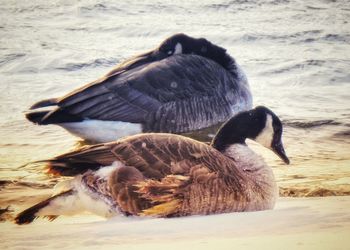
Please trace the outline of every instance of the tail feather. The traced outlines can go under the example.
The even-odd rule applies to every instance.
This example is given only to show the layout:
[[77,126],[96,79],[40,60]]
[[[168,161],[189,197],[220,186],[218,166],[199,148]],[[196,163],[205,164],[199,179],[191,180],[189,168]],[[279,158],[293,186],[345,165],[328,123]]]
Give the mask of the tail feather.
[[31,110],[34,109],[45,107],[57,105],[58,104],[58,100],[56,98],[52,98],[50,99],[46,99],[38,102],[34,104],[30,107]]
[[43,125],[54,124],[65,123],[80,122],[84,120],[84,119],[76,115],[72,114],[69,113],[62,109],[58,107],[57,108],[53,110],[35,111],[31,111],[25,114],[26,118],[30,121],[36,124]]
[[[40,216],[46,218],[51,221],[57,218],[58,216],[63,214],[64,203],[69,196],[72,196],[73,199],[75,199],[75,190],[69,190],[53,196],[27,209],[18,214],[15,219],[16,224],[22,225],[23,224],[28,224],[32,222]],[[65,208],[69,210],[69,207]],[[62,203],[62,205],[59,204]]]
[[33,112],[29,112],[25,114],[26,118],[30,121],[36,124],[41,124],[43,119],[50,111],[31,111]]
[[19,169],[35,164],[46,163],[46,168],[49,173],[54,175],[63,176],[75,176],[79,174],[82,174],[89,170],[97,170],[104,166],[108,166],[112,165],[114,161],[118,160],[118,159],[112,150],[111,146],[112,144],[99,144],[87,146],[82,147],[77,150],[72,151],[58,156],[50,159],[34,161],[35,162],[30,162],[19,167]]
[[107,144],[98,144],[96,145],[83,147],[77,150],[63,154],[52,159],[46,160],[49,173],[56,174],[63,176],[74,176],[78,174],[82,174],[88,170],[98,170],[102,166],[108,166],[112,164],[116,159],[117,161],[116,157],[113,153],[110,146]]
[[[41,160],[30,162],[29,162],[18,167],[18,169],[27,168],[25,167],[32,166],[39,166],[44,163],[44,170],[46,170],[46,174],[50,174],[54,176],[74,176],[85,173],[85,172],[89,170],[93,170],[93,171],[97,170],[103,166],[105,166],[103,164],[96,162],[73,161],[71,161],[66,159],[52,158],[54,159]],[[105,165],[110,165],[114,162],[109,163],[111,164],[107,164]]]
[[50,174],[57,176],[75,176],[79,174],[81,174],[89,170],[98,170],[101,166],[101,164],[94,162],[91,163],[87,162],[80,162],[68,161],[57,159],[53,159],[51,160],[46,160],[47,164],[46,169],[47,167],[47,173]]

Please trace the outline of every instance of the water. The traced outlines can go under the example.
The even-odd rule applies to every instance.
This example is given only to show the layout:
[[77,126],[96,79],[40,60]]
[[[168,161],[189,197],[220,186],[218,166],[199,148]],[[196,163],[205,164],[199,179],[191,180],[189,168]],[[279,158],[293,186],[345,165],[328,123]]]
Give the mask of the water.
[[16,202],[25,203],[29,196],[44,193],[45,188],[53,185],[56,180],[49,179],[42,171],[42,166],[18,167],[30,161],[51,157],[77,147],[80,141],[57,126],[38,127],[25,120],[23,113],[30,105],[39,100],[62,95],[105,74],[116,64],[131,56],[149,50],[165,38],[177,32],[183,32],[196,37],[204,37],[224,47],[235,57],[247,74],[253,92],[255,105],[266,105],[275,111],[285,123],[284,143],[292,164],[286,167],[269,151],[252,143],[253,148],[265,157],[267,162],[273,167],[282,195],[299,196],[341,195],[350,194],[350,3],[346,1],[293,1],[281,0],[187,1],[153,0],[146,3],[139,1],[74,1],[21,1],[10,0],[1,2],[0,11],[0,104],[0,175],[2,192],[0,196],[0,208]]

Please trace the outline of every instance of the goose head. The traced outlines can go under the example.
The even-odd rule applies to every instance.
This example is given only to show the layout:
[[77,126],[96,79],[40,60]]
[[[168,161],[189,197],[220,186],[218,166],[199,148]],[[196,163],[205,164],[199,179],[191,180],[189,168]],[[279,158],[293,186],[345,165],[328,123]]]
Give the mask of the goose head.
[[141,54],[130,59],[126,61],[119,66],[122,69],[130,69],[157,61],[160,61],[164,59],[175,55],[184,54],[188,54],[202,56],[212,60],[216,62],[222,66],[227,69],[231,69],[235,63],[234,59],[226,53],[225,49],[214,44],[203,38],[194,38],[182,33],[178,33],[171,36],[166,39],[155,49],[145,53]]
[[214,138],[211,145],[220,151],[223,152],[231,145],[239,143],[241,144],[245,144],[245,140],[248,138],[253,140],[265,147],[271,150],[287,164],[291,163],[290,162],[285,152],[282,141],[282,136],[283,128],[282,123],[278,117],[269,109],[263,106],[259,106],[249,111],[242,112],[233,117],[225,123],[222,126]]
[[204,38],[194,38],[182,33],[180,33],[171,36],[162,42],[158,49],[157,48],[158,53],[165,55],[170,56],[178,54],[190,54],[205,57],[214,61],[226,68],[232,61],[233,59],[227,54],[225,49],[214,44]]

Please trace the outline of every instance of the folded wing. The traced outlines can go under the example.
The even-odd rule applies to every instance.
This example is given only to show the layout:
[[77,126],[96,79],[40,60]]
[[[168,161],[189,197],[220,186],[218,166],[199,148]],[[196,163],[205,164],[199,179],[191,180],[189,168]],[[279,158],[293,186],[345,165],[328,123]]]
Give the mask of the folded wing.
[[111,121],[119,121],[144,124],[145,131],[166,132],[185,132],[196,128],[200,125],[204,127],[224,121],[233,113],[230,107],[238,102],[240,94],[234,76],[214,61],[196,55],[177,55],[157,62],[150,63],[146,66],[136,67],[129,70],[112,74],[73,92],[57,100],[57,108],[42,117],[40,123],[45,124],[70,122],[75,120],[93,119]]

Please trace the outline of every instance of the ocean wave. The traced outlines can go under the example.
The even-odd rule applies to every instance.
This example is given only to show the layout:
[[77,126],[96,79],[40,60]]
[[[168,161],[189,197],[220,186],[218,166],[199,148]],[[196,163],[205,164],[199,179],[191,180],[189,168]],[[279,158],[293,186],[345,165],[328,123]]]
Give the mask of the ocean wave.
[[86,27],[66,27],[65,30],[70,31],[76,32],[77,31],[86,31],[90,30]]
[[333,134],[333,136],[339,138],[344,139],[344,137],[346,138],[350,137],[350,130],[344,130],[346,131],[341,131]]
[[24,7],[18,7],[10,8],[8,9],[15,13],[28,13],[43,11],[49,11],[53,8],[52,7],[48,5],[38,4],[33,4],[35,5],[31,5]]
[[232,42],[261,42],[261,41],[277,43],[286,43],[286,42],[290,44],[297,45],[308,43],[315,43],[313,42],[326,43],[332,42],[341,43],[350,43],[350,34],[325,33],[323,30],[317,29],[314,30],[309,30],[298,32],[287,34],[275,34],[253,33],[248,33],[241,36],[235,38]]
[[336,196],[345,196],[350,195],[350,188],[348,187],[340,187],[338,186],[333,188],[331,187],[305,187],[301,188],[291,187],[280,187],[279,189],[279,193],[280,197],[315,197]]
[[[31,200],[39,202],[43,198],[48,196],[50,191],[57,183],[57,179],[52,180],[48,180],[47,182],[35,182],[16,180],[0,180],[0,191],[2,192],[2,196],[0,202],[0,222],[10,221],[14,218],[15,212],[14,208],[15,208],[21,205],[27,200]],[[42,190],[44,191],[37,194],[30,191],[30,189]]]
[[90,16],[88,15],[103,14],[112,14],[121,13],[127,10],[124,10],[115,6],[108,5],[104,3],[98,3],[96,4],[83,6],[79,7],[78,11],[79,11],[80,14]]
[[218,3],[208,4],[203,7],[216,10],[224,9],[228,9],[230,8],[238,10],[247,10],[260,7],[264,5],[273,5],[273,6],[289,4],[291,2],[288,0],[267,0],[263,1],[253,0],[232,0],[225,3]]
[[323,74],[327,71],[330,71],[332,66],[336,64],[341,66],[344,65],[344,70],[339,66],[336,72],[332,71],[332,72],[339,74],[333,78],[329,74],[330,81],[337,82],[335,81],[346,82],[349,76],[346,70],[345,71],[345,66],[348,62],[344,60],[334,60],[332,59],[328,60],[312,59],[308,59],[302,61],[296,62],[276,63],[274,67],[268,68],[259,74],[265,75],[276,74],[282,74],[288,72],[303,72],[303,73],[307,72],[310,74],[314,74],[314,76],[320,76],[316,74]]
[[246,8],[248,5],[257,7],[258,5],[256,0],[232,0],[234,1],[229,1],[225,3],[216,3],[208,4],[204,6],[205,8],[210,9],[218,10],[227,9],[233,7],[237,9],[242,9],[242,5],[243,7],[245,4]]
[[57,181],[55,180],[53,181],[52,179],[50,182],[46,183],[30,182],[26,181],[12,180],[0,180],[0,190],[10,187],[13,188],[13,187],[20,188],[22,187],[27,188],[27,187],[35,189],[42,189],[53,188]]
[[328,8],[324,7],[317,7],[308,5],[304,6],[308,9],[313,10],[324,10]]
[[321,35],[321,32],[310,33],[306,32],[301,32],[285,37],[285,39],[290,39],[291,44],[301,44],[315,42],[329,42],[346,43],[350,42],[350,35],[346,34],[336,34],[330,33]]
[[6,207],[0,207],[0,222],[8,221],[12,221],[14,217],[14,211],[9,205]]
[[284,42],[290,40],[295,39],[306,38],[304,37],[314,36],[322,33],[323,31],[324,30],[316,29],[312,29],[314,30],[309,30],[301,31],[289,34],[267,35],[266,35],[261,36],[267,40],[283,40]]
[[4,56],[0,58],[0,66],[6,65],[6,64],[23,57],[27,55],[24,53],[12,53],[14,54],[10,54],[4,55]]
[[325,41],[340,42],[349,43],[350,41],[350,35],[348,34],[326,34],[326,35],[321,38],[321,39]]
[[99,58],[101,59],[96,59],[91,62],[83,63],[68,63],[61,67],[57,67],[56,69],[67,71],[73,71],[80,70],[84,68],[94,68],[103,66],[105,67],[109,66],[113,66],[117,64],[119,60],[118,60],[114,58]]
[[300,121],[284,120],[283,123],[288,126],[298,128],[312,128],[324,126],[333,125],[341,125],[342,123],[332,120],[328,119],[330,120],[324,120],[306,121]]

